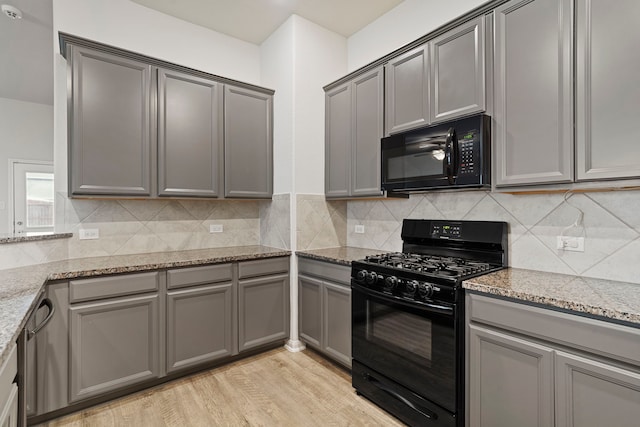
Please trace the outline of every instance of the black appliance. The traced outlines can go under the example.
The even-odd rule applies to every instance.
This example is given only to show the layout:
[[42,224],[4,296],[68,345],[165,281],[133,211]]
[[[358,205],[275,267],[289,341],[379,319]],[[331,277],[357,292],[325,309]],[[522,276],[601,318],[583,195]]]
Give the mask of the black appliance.
[[404,219],[402,228],[403,252],[375,255],[352,263],[351,279],[352,297],[352,383],[357,392],[363,395],[407,424],[417,426],[464,426],[464,298],[461,284],[463,280],[507,267],[507,222],[420,220]]
[[392,135],[381,140],[382,175],[381,189],[390,193],[409,193],[441,188],[474,188],[488,187],[490,183],[490,117],[480,114],[474,116]]

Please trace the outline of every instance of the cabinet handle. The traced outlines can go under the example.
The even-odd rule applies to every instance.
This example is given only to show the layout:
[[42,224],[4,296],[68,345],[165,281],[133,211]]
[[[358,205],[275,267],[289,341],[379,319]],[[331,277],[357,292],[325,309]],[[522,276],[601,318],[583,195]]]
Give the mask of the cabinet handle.
[[36,311],[45,306],[48,308],[48,313],[45,319],[38,325],[32,330],[27,330],[27,340],[29,340],[35,336],[51,319],[55,313],[55,309],[53,304],[49,298],[44,298],[39,305]]

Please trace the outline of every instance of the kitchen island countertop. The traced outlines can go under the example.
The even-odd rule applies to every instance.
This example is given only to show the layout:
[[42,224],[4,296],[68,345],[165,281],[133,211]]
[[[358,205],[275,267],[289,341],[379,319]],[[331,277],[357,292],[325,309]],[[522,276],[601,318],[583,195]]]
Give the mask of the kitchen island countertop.
[[17,338],[47,281],[72,279],[122,273],[130,273],[153,270],[251,260],[284,256],[290,256],[290,251],[261,246],[242,246],[207,249],[150,253],[73,259],[0,271],[0,366],[4,361]]
[[640,328],[640,284],[631,283],[537,271],[513,268],[508,268],[503,270],[466,280],[462,283],[465,289],[482,293],[504,297],[544,306],[553,309],[559,309],[617,322]]

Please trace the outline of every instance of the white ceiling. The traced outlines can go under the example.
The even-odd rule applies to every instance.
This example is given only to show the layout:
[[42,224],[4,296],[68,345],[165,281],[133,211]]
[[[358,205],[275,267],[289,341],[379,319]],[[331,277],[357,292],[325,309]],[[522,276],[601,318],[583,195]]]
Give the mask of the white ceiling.
[[0,4],[10,4],[20,9],[23,15],[22,19],[11,20],[4,13],[0,13],[0,97],[44,104],[53,104],[53,39],[52,16],[52,0],[0,0]]
[[134,2],[184,20],[254,44],[260,44],[290,16],[296,14],[321,26],[347,37],[361,29],[402,2],[404,0],[179,0],[131,0]]

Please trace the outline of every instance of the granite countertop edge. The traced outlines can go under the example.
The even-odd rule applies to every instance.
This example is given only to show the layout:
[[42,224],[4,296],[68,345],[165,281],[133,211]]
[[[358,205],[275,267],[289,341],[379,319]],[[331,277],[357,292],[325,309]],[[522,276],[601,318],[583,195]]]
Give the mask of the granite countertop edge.
[[[596,305],[583,296],[588,290],[588,281],[595,282],[599,279],[584,278],[577,276],[566,275],[511,268],[503,271],[511,270],[521,275],[528,275],[533,278],[554,276],[563,278],[564,285],[571,286],[571,299],[563,294],[560,286],[556,295],[552,289],[548,295],[541,295],[533,290],[529,291],[525,289],[511,289],[519,285],[518,280],[499,277],[494,274],[485,275],[463,281],[463,288],[480,293],[513,299],[518,301],[532,303],[550,309],[558,309],[579,315],[583,314],[589,315],[604,321],[618,321],[629,326],[640,328],[640,307],[634,311],[631,307],[620,307],[623,302],[618,299],[609,300],[605,292],[599,301],[600,305]],[[623,287],[635,286],[640,293],[640,285],[611,281],[603,279],[599,282],[611,284],[612,288],[618,286]],[[585,287],[585,292],[581,291],[580,287]],[[490,279],[491,275],[496,278]]]
[[357,247],[342,246],[340,247],[334,247],[318,249],[309,249],[297,251],[294,253],[297,255],[304,258],[327,262],[351,267],[352,261],[363,259],[365,256],[378,254],[388,252],[380,249],[361,248]]
[[25,235],[6,236],[8,235],[0,235],[0,244],[5,244],[27,242],[36,241],[51,240],[58,239],[69,238],[73,237],[73,233],[51,233],[47,234]]
[[[114,274],[131,273],[155,270],[254,260],[290,256],[292,251],[256,245],[258,246],[219,248],[211,249],[212,252],[228,250],[241,252],[234,254],[205,256],[208,250],[162,252],[131,255],[131,263],[125,262],[129,257],[122,256],[73,259],[23,267],[0,271],[0,366],[3,365],[26,322],[47,282]],[[148,262],[136,262],[135,258],[149,258]],[[189,258],[187,259],[168,260],[172,256]],[[111,259],[121,260],[112,265]],[[101,261],[111,265],[100,266]],[[152,261],[153,257],[160,259],[156,262]],[[190,252],[195,255],[189,259]]]

